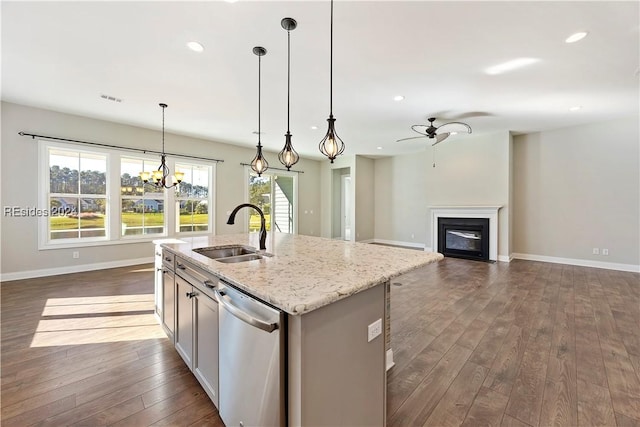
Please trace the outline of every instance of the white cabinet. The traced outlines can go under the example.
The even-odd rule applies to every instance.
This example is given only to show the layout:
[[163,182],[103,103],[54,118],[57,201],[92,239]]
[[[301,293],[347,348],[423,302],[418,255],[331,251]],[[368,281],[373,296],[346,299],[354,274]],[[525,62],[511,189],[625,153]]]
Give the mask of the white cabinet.
[[215,405],[219,408],[218,385],[218,368],[219,364],[218,343],[218,303],[214,300],[203,294],[198,294],[193,298],[194,320],[194,335],[193,372]]
[[[194,374],[214,404],[218,407],[218,377],[218,303],[213,297],[212,283],[218,280],[202,275],[206,274],[190,264],[178,259],[177,264],[179,273],[175,274],[175,303],[176,307],[175,348],[190,369]],[[205,284],[205,280],[209,285]]]
[[159,243],[155,249],[155,264],[154,262],[155,272],[154,288],[155,296],[155,314],[159,322],[170,340],[174,341],[175,317],[175,304],[174,263],[175,257],[172,253],[162,249]]
[[194,321],[193,316],[193,304],[192,299],[195,293],[192,285],[178,275],[175,276],[176,299],[176,315],[175,344],[176,349],[190,369],[192,369],[193,341],[193,334],[194,330],[193,325]]

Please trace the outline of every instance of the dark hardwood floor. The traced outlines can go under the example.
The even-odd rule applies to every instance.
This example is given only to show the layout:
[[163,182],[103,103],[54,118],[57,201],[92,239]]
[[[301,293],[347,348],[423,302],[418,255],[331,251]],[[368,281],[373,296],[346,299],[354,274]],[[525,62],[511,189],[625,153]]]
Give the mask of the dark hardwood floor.
[[[388,425],[393,426],[502,426],[640,426],[640,274],[524,261],[491,264],[449,258],[392,280],[392,344],[396,364],[388,373]],[[1,426],[126,425],[222,426],[216,410],[164,335],[153,316],[153,268],[148,265],[1,283]]]

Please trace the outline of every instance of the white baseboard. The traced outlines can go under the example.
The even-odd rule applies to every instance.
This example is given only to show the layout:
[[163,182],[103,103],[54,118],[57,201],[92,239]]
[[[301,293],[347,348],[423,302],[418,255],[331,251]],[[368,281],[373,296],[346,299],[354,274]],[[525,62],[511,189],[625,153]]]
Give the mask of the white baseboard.
[[532,254],[513,253],[511,258],[517,259],[546,262],[553,263],[571,265],[590,267],[598,268],[631,272],[640,272],[640,265],[626,264],[598,261],[579,259],[572,259],[566,258],[545,256]]
[[376,242],[375,239],[366,239],[362,240],[357,240],[358,243],[374,243]]
[[419,248],[424,249],[425,247],[424,243],[411,242],[397,241],[393,240],[377,239],[372,239],[366,242],[371,243],[377,243],[398,246],[402,246],[406,247]]
[[500,255],[498,257],[498,261],[503,262],[507,262],[507,263],[512,261],[513,257],[514,256],[510,256]]
[[0,274],[0,282],[27,279],[41,277],[58,275],[81,272],[97,270],[112,268],[123,267],[134,265],[145,264],[154,262],[154,256],[149,257],[115,261],[87,264],[68,266],[34,270],[6,273]]
[[386,371],[390,370],[394,365],[395,367],[395,363],[393,359],[393,348],[392,350],[391,348],[386,351]]

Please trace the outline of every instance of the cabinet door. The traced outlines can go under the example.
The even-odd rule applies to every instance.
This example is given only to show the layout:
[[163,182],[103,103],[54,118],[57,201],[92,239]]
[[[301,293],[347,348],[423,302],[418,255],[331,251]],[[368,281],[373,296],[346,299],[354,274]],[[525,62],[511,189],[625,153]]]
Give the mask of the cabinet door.
[[195,319],[194,330],[195,347],[193,361],[193,372],[217,408],[219,404],[218,394],[218,303],[212,299],[200,293],[194,300]]
[[192,300],[194,293],[193,286],[179,276],[175,274],[176,294],[176,316],[175,339],[175,345],[176,349],[190,369],[192,369],[193,341],[193,311]]
[[170,338],[172,341],[174,338],[175,324],[175,293],[174,272],[164,267],[162,270],[162,294],[161,292],[163,310],[162,311],[162,319],[164,327]]

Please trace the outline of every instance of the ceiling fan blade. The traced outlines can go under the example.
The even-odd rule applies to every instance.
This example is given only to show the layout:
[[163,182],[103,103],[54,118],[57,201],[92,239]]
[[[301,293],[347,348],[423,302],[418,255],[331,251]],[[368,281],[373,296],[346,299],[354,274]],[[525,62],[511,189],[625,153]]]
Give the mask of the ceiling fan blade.
[[471,128],[468,124],[461,122],[450,122],[443,124],[438,127],[438,131],[446,127],[448,132],[448,133],[455,132],[459,132],[457,133],[463,132],[472,133],[472,129]]
[[429,138],[426,135],[424,136],[410,137],[397,140],[396,139],[396,143],[408,140],[417,139]]
[[435,139],[437,140],[431,145],[434,146],[443,141],[450,136],[450,133],[443,133],[436,135]]

